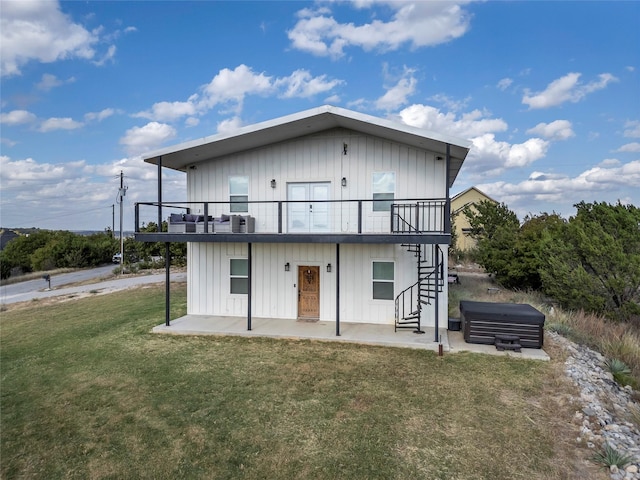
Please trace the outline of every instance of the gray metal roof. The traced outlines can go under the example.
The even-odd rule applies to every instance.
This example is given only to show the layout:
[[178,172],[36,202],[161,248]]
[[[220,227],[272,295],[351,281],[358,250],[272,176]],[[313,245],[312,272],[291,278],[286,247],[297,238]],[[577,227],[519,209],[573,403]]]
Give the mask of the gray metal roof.
[[222,133],[186,142],[145,154],[142,158],[145,162],[157,165],[162,156],[162,166],[185,172],[190,165],[203,161],[319,132],[338,127],[349,129],[442,154],[446,155],[446,145],[450,144],[450,185],[454,181],[468,153],[472,142],[387,120],[338,107],[327,105],[243,127],[231,133]]

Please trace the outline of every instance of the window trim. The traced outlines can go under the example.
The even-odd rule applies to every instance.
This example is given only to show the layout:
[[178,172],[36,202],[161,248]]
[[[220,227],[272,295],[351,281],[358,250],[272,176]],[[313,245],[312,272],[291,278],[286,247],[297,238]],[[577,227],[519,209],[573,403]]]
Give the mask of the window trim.
[[[385,260],[380,259],[376,260],[371,260],[371,296],[372,300],[377,301],[395,301],[395,288],[396,266],[396,262],[393,260]],[[374,263],[388,263],[392,264],[393,270],[393,280],[383,279],[376,279],[374,276]],[[392,289],[392,298],[378,298],[374,297],[375,291],[374,285],[377,283],[391,283],[393,288]]]
[[[229,293],[232,295],[247,295],[248,293],[249,272],[248,271],[248,258],[239,258],[229,258]],[[247,271],[246,275],[234,275],[232,272],[232,263],[235,261],[244,261]],[[246,279],[246,292],[233,292],[233,279]]]

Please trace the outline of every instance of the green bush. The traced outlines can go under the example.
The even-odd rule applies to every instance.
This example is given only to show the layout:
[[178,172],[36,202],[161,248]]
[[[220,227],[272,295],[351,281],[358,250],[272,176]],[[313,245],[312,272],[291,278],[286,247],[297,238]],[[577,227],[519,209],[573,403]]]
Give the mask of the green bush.
[[616,466],[619,468],[623,468],[634,460],[632,455],[622,454],[617,451],[606,442],[603,446],[601,451],[595,453],[592,458],[593,461],[607,467]]

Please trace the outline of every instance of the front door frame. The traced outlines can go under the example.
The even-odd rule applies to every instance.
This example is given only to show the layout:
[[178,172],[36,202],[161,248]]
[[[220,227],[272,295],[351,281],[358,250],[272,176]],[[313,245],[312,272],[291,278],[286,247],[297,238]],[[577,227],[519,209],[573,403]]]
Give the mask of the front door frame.
[[[319,320],[320,316],[320,265],[298,265],[297,270],[297,290],[298,294],[297,309],[297,318],[303,320]],[[305,282],[309,283],[313,281],[312,288],[315,284],[315,290],[304,290]]]

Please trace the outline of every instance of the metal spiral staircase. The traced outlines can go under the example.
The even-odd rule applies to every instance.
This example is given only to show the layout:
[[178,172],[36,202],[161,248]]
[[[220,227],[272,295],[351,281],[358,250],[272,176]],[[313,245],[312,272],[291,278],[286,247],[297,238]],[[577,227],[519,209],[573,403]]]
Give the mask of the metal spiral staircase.
[[[415,255],[417,263],[417,274],[418,280],[413,284],[402,291],[395,299],[395,332],[399,329],[410,329],[419,334],[426,333],[421,329],[422,312],[425,305],[431,305],[438,294],[443,291],[444,281],[444,264],[443,259],[444,255],[439,245],[435,244],[402,244],[408,251]],[[420,211],[420,205],[413,205],[407,206],[397,205],[401,208],[392,209],[392,230],[400,232],[420,232],[420,215],[413,213]],[[414,219],[413,224],[410,219]]]

